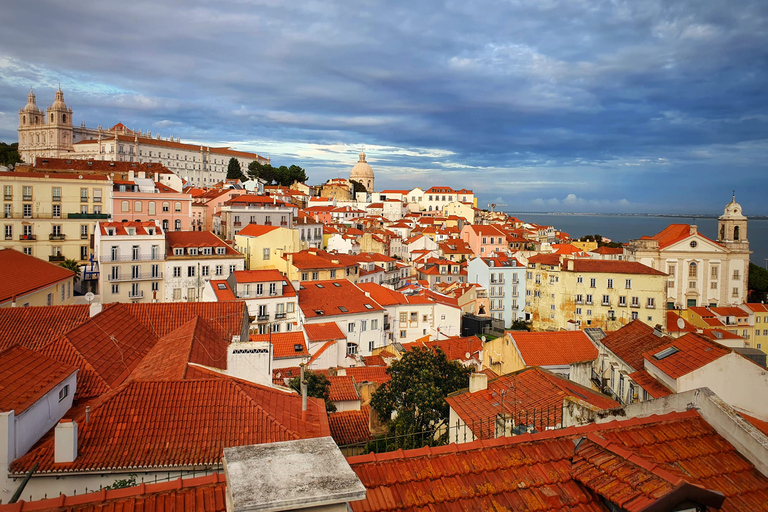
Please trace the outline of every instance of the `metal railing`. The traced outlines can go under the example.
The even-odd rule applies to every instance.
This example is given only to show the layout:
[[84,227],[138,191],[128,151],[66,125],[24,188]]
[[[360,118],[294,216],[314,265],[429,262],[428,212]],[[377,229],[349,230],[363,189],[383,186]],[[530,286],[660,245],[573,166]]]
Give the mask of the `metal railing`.
[[161,260],[160,254],[153,255],[151,254],[139,254],[134,257],[133,254],[112,256],[111,254],[106,254],[101,256],[100,260],[102,263],[117,262],[142,261],[157,261]]
[[22,241],[36,241],[37,239],[36,235],[32,234],[24,235],[23,234],[19,236],[19,239]]
[[135,293],[132,291],[129,292],[128,297],[131,299],[139,299],[144,297],[144,291],[142,290],[137,293]]
[[124,275],[108,275],[108,281],[111,282],[137,281],[144,280],[158,280],[163,278],[163,272],[156,273],[148,272],[141,272],[137,274],[130,273],[132,274],[128,275],[127,273]]
[[64,234],[55,234],[51,233],[53,234],[49,234],[49,240],[54,241],[62,241],[66,240],[66,235]]

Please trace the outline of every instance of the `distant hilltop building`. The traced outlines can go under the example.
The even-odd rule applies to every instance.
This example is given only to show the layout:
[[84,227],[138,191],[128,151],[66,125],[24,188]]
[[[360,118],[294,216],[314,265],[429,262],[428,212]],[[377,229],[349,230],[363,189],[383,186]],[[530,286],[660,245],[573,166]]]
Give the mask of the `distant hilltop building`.
[[166,139],[157,134],[153,137],[151,132],[134,131],[119,123],[108,129],[86,127],[84,123],[79,126],[73,126],[73,111],[64,103],[63,93],[60,88],[56,91],[54,104],[43,110],[37,107],[35,94],[30,90],[27,103],[19,112],[19,125],[18,129],[19,153],[24,162],[34,164],[36,157],[55,158],[88,159],[148,163],[160,163],[191,184],[197,186],[210,186],[225,179],[230,158],[235,157],[239,162],[242,169],[246,169],[251,162],[258,161],[262,164],[269,164],[269,159],[254,153],[233,150],[227,147],[213,147],[182,143],[172,136]]
[[658,234],[630,241],[630,251],[635,260],[668,274],[666,290],[667,309],[703,306],[724,306],[741,304],[747,300],[749,260],[750,251],[747,235],[747,217],[743,215],[741,206],[735,200],[735,194],[732,200],[725,208],[724,213],[718,219],[718,240],[712,240],[699,233],[696,225],[672,224]]
[[363,150],[359,155],[359,161],[352,169],[350,175],[350,180],[359,182],[363,185],[368,193],[374,193],[374,174],[373,170],[366,160],[366,156]]

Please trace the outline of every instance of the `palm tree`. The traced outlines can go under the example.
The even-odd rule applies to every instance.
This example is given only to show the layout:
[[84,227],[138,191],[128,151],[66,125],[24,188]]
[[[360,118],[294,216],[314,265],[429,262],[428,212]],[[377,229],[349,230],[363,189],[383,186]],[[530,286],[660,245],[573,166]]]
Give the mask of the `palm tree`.
[[69,270],[75,273],[74,280],[75,283],[79,281],[81,272],[80,264],[76,260],[70,259],[66,259],[58,265]]

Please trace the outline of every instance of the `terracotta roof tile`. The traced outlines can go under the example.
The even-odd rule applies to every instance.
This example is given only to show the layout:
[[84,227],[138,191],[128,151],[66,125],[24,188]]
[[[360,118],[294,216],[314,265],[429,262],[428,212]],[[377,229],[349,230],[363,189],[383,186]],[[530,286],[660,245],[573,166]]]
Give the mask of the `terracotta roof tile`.
[[262,225],[251,223],[246,226],[240,230],[237,234],[239,236],[248,236],[257,237],[271,232],[279,228],[278,226],[270,226]]
[[0,411],[7,411],[14,410],[17,417],[18,416],[71,375],[76,372],[77,368],[42,355],[32,350],[19,346],[14,346],[0,353]]
[[635,382],[653,398],[659,398],[671,395],[673,392],[649,374],[646,370],[643,369],[629,374],[627,376]]
[[88,320],[90,317],[88,305],[70,305],[66,306],[55,306],[0,308],[0,350],[3,350],[17,343],[27,348],[36,350],[45,345],[62,333],[66,332]]
[[351,375],[347,374],[346,376],[328,376],[331,385],[330,388],[330,396],[329,398],[332,402],[360,400],[360,397],[355,387],[355,381]]
[[362,289],[346,279],[330,281],[306,281],[298,293],[299,305],[305,317],[310,318],[326,317],[368,312],[383,311],[382,307],[371,298],[366,296]]
[[273,346],[273,355],[274,359],[302,357],[309,357],[310,355],[307,349],[303,331],[289,331],[291,332],[266,334],[251,334],[249,338],[252,341],[270,341]]
[[[642,354],[645,359],[671,378],[676,379],[708,364],[732,352],[732,350],[707,339],[695,333],[689,333],[671,342],[657,347]],[[674,346],[677,351],[662,358],[656,356],[663,350]]]
[[636,371],[640,370],[644,368],[643,357],[644,352],[655,349],[671,342],[672,338],[665,336],[659,337],[654,333],[654,329],[638,319],[636,319],[620,329],[608,334],[600,342]]
[[323,322],[321,323],[317,323],[305,324],[303,327],[310,342],[320,342],[343,339],[347,338],[335,322]]
[[156,512],[171,510],[178,512],[226,512],[226,481],[224,473],[215,473],[204,477],[178,479],[173,481],[151,484],[142,484],[125,488],[100,491],[70,496],[61,495],[55,498],[28,502],[22,500],[14,504],[0,505],[0,512],[122,512],[133,511]]
[[[225,248],[225,256],[238,256],[245,257],[234,249],[213,233],[206,231],[167,231],[165,235],[166,237],[166,252],[168,256],[173,256],[173,248],[186,248],[221,247]],[[222,255],[214,253],[212,256],[216,256],[221,257]],[[201,253],[198,257],[204,257]]]
[[636,274],[666,276],[667,274],[637,262],[631,261],[620,261],[592,259],[577,259],[573,260],[569,260],[567,266],[570,269],[572,263],[574,272],[587,272],[600,273],[623,274]]
[[598,355],[598,351],[589,337],[582,331],[534,332],[507,331],[506,336],[511,337],[526,366],[568,365],[572,363],[595,360]]
[[211,327],[220,331],[230,338],[242,333],[244,322],[247,322],[247,312],[245,303],[241,301],[231,302],[197,302],[175,303],[141,303],[121,304],[113,307],[124,307],[140,322],[148,327],[157,337],[161,337],[176,329],[195,316],[199,316],[209,323]]
[[329,424],[332,436],[337,445],[341,446],[367,442],[373,439],[369,429],[369,416],[370,410],[369,406],[365,406],[358,410],[329,413]]
[[0,254],[0,304],[6,303],[15,299],[22,300],[23,296],[56,284],[69,281],[74,277],[74,273],[62,267],[22,253],[13,249],[1,249]]
[[[352,510],[358,512],[401,510],[564,510],[607,511],[607,507],[596,494],[609,495],[635,510],[643,505],[638,496],[657,490],[664,496],[664,481],[671,482],[678,476],[689,484],[720,492],[726,496],[721,511],[764,510],[768,497],[768,478],[761,474],[694,411],[577,427],[454,445],[349,457],[348,462],[367,489],[367,499],[350,503]],[[591,442],[615,445],[610,449],[577,455],[574,441],[591,434]],[[599,457],[607,463],[598,468],[606,474],[606,480],[587,473],[588,456],[595,467]],[[616,468],[617,476],[610,475],[612,468]]]
[[467,390],[458,391],[448,396],[446,400],[450,406],[472,430],[478,438],[487,439],[494,437],[496,415],[502,412],[513,417],[516,425],[532,425],[539,431],[562,423],[563,401],[568,397],[586,402],[600,409],[608,409],[619,406],[618,403],[601,394],[538,367],[533,367],[502,376],[488,382],[487,389],[471,393]]
[[37,461],[39,473],[160,467],[201,466],[219,464],[225,447],[325,436],[330,434],[323,400],[310,398],[306,418],[302,421],[301,396],[232,378],[223,377],[208,380],[164,381],[133,381],[106,396],[92,407],[88,424],[79,417],[78,458],[72,463],[53,463],[54,441],[53,436],[46,437],[26,455],[13,463],[11,473],[26,473]]
[[[446,339],[429,341],[419,341],[403,344],[404,350],[411,350],[421,347],[425,347],[435,349],[439,348],[444,352],[449,360],[455,360],[467,362],[479,358],[479,352],[482,351],[482,341],[474,335],[469,337],[451,337]],[[465,356],[469,353],[469,357]]]
[[553,266],[559,266],[561,256],[557,254],[548,253],[546,254],[538,254],[531,256],[528,260],[528,264],[537,264]]

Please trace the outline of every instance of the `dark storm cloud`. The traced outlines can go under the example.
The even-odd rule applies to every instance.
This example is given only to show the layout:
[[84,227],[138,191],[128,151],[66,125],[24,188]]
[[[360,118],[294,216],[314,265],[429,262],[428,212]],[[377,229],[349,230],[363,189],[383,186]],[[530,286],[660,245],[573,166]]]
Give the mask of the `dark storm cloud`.
[[260,2],[14,2],[4,7],[4,29],[0,34],[0,139],[15,140],[16,114],[30,85],[36,88],[40,105],[52,102],[52,89],[60,81],[77,120],[106,125],[116,122],[190,140],[229,143],[271,155],[277,163],[300,163],[316,181],[348,172],[360,146],[365,144],[381,187],[445,184],[472,187],[488,200],[500,198],[523,209],[568,209],[698,211],[721,208],[723,187],[745,189],[741,200],[747,212],[768,213],[752,183],[765,179],[767,96],[766,5],[762,2],[560,1],[284,2],[276,0]]

